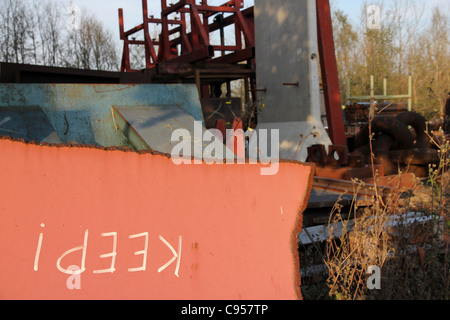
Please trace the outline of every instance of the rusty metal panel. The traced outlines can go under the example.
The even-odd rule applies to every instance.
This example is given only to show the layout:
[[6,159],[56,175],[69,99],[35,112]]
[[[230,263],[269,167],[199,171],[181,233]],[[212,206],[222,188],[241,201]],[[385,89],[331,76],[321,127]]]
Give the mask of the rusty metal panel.
[[82,144],[88,144],[104,146],[128,146],[128,141],[121,132],[115,128],[111,109],[112,105],[118,107],[123,106],[139,108],[145,106],[176,106],[188,113],[197,121],[203,121],[202,110],[195,85],[183,84],[166,85],[162,84],[129,84],[123,85],[115,84],[0,84],[0,108],[19,106],[24,109],[39,106],[47,117],[62,142],[76,141]]
[[0,215],[2,222],[0,237],[0,299],[197,299],[264,300],[301,298],[297,233],[301,231],[302,211],[306,208],[313,177],[313,166],[296,162],[282,162],[277,175],[265,176],[259,174],[263,164],[229,165],[175,165],[170,158],[159,154],[128,152],[103,148],[35,145],[0,138],[0,173],[2,180],[0,187]]

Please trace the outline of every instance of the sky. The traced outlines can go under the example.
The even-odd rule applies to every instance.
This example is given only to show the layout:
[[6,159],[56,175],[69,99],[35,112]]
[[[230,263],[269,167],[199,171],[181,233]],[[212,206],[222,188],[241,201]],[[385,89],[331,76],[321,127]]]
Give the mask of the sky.
[[[66,3],[76,5],[81,8],[85,8],[90,12],[94,13],[97,18],[104,23],[105,26],[112,31],[116,39],[120,39],[119,34],[118,9],[121,8],[124,10],[124,20],[125,30],[128,30],[142,23],[142,0],[66,0]],[[149,15],[154,15],[156,18],[160,18],[161,6],[161,0],[148,0],[148,5]],[[220,5],[226,2],[226,0],[208,0],[208,4],[215,5]],[[244,0],[245,7],[252,6],[255,2],[252,0]],[[179,2],[175,0],[168,0],[168,4]]]
[[[87,10],[95,15],[113,34],[115,39],[120,42],[119,34],[118,13],[118,8],[123,8],[124,12],[124,18],[125,30],[128,30],[138,25],[142,22],[142,0],[65,0],[66,3],[71,3]],[[352,22],[359,23],[361,15],[361,10],[364,0],[331,0],[332,7],[342,10],[348,15]],[[444,9],[442,12],[450,12],[450,0],[412,0],[420,6],[426,4],[423,20],[430,21],[431,17],[431,9],[435,6],[439,6]],[[149,14],[159,18],[161,9],[160,8],[161,0],[148,0]],[[208,3],[214,5],[220,5],[227,1],[223,0],[208,0]],[[245,7],[254,5],[254,0],[244,0]],[[386,5],[398,0],[384,0]],[[178,0],[169,0],[168,3],[174,3]],[[378,3],[383,0],[374,0],[373,2]],[[370,4],[372,0],[365,0]]]

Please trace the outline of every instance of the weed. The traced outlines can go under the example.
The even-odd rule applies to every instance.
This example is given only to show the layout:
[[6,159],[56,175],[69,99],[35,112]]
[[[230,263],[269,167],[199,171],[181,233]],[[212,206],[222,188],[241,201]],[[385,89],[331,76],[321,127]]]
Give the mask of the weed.
[[[321,278],[311,282],[311,277],[304,277],[307,281],[302,282],[303,299],[370,300],[426,300],[431,299],[446,300],[450,299],[450,263],[448,253],[450,221],[449,183],[450,177],[447,171],[449,161],[450,144],[446,140],[438,144],[434,139],[440,155],[440,165],[430,166],[427,181],[415,180],[413,188],[404,191],[400,196],[380,194],[376,178],[370,205],[359,209],[356,203],[358,191],[365,183],[354,180],[354,200],[348,212],[343,212],[343,207],[336,203],[330,215],[327,241],[302,252],[306,256],[301,260],[310,260],[307,255],[314,254],[316,263],[321,262],[325,267],[325,271]],[[369,289],[368,282],[371,275],[368,271],[370,266],[377,266],[381,272],[381,289]],[[342,226],[341,231],[336,233],[335,226]]]

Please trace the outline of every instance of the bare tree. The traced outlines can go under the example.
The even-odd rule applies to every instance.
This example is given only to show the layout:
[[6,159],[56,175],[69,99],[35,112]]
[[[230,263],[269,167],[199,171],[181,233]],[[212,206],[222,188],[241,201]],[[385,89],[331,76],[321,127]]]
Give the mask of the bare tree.
[[[392,26],[392,30],[395,44],[398,49],[397,52],[397,69],[398,74],[403,75],[405,72],[405,66],[407,66],[407,53],[413,43],[417,40],[417,36],[420,28],[425,6],[424,5],[418,6],[414,1],[408,0],[397,0],[391,2],[391,8],[387,13],[386,18]],[[408,72],[407,67],[406,68],[406,72]]]
[[422,74],[418,80],[416,85],[419,97],[420,107],[422,111],[428,114],[433,113],[438,113],[443,114],[443,109],[450,86],[450,33],[448,17],[447,18],[437,6],[433,11],[432,21],[429,27],[423,31],[419,39],[419,50],[416,51],[418,55],[415,66],[416,72]]
[[81,20],[80,28],[69,31],[67,40],[67,52],[72,54],[67,56],[63,63],[67,66],[85,69],[108,70],[118,70],[119,66],[119,62],[116,44],[111,33],[104,29],[103,25],[94,16],[90,16],[84,11]]
[[[369,91],[369,75],[375,75],[377,94],[381,91],[382,85],[381,81],[385,77],[389,78],[389,92],[393,94],[401,94],[406,92],[408,87],[408,75],[413,77],[413,109],[421,113],[428,118],[435,118],[440,116],[450,87],[450,26],[449,17],[442,8],[434,8],[432,19],[426,24],[423,18],[426,6],[418,6],[414,0],[402,0],[385,2],[381,0],[375,0],[369,2],[380,6],[382,13],[382,21],[380,30],[370,30],[366,28],[366,7],[370,3],[364,1],[360,23],[352,23],[345,14],[337,9],[333,9],[333,23],[337,62],[342,93],[346,92],[344,86],[350,79],[351,89],[351,95],[367,95]],[[345,102],[345,93],[342,100]]]
[[62,1],[48,0],[43,1],[39,0],[0,0],[0,60],[6,62],[43,64],[41,65],[71,67],[102,70],[118,70],[119,66],[117,46],[110,31],[105,29],[102,23],[92,15],[90,16],[85,10],[82,14],[82,21],[79,29],[68,30],[66,22],[68,18],[64,14],[66,3]]
[[40,61],[36,61],[36,63],[40,63],[51,66],[56,66],[60,65],[61,61],[63,34],[65,27],[63,23],[63,15],[57,2],[53,0],[48,0],[44,3],[38,0],[34,0],[32,6],[37,24],[35,32],[38,36],[39,40],[40,54]]
[[130,60],[131,68],[137,70],[146,68],[145,63],[145,47],[142,45],[134,45],[130,46]]
[[22,1],[8,0],[2,0],[0,12],[0,17],[1,33],[0,37],[1,51],[1,59],[6,62],[25,63],[28,61],[29,47],[27,46],[30,38],[30,20],[26,19],[29,13],[26,7]]
[[[354,78],[354,69],[355,61],[358,57],[357,43],[359,41],[357,32],[354,29],[347,15],[342,10],[335,10],[333,13],[333,30],[335,42],[336,57],[338,68],[338,73],[340,77],[340,89],[342,93],[346,92],[346,85],[348,80]],[[347,97],[343,94],[342,97],[344,103]]]

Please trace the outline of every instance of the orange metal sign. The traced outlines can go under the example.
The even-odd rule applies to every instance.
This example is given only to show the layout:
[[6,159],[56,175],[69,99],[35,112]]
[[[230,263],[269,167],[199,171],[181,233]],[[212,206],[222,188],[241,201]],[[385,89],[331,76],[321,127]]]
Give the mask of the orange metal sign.
[[310,165],[283,161],[276,176],[260,176],[261,164],[229,165],[224,164],[176,165],[165,155],[88,147],[53,146],[31,144],[0,138],[0,214],[1,220],[0,245],[0,299],[214,299],[296,299],[301,298],[296,234],[301,230],[302,212],[309,198],[314,168]]

